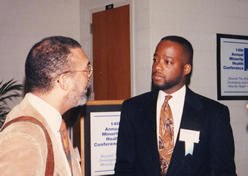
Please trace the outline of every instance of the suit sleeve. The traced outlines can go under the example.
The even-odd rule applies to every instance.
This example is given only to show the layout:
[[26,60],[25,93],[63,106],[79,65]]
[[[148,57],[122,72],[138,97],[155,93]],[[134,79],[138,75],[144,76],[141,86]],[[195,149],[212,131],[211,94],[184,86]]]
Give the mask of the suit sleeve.
[[134,118],[134,112],[131,111],[132,106],[128,106],[128,104],[124,102],[122,106],[121,117],[120,121],[118,137],[117,146],[117,157],[115,167],[115,175],[120,176],[134,176],[136,175],[135,168],[135,136],[133,120]]
[[223,106],[217,114],[217,118],[214,118],[214,120],[210,126],[210,136],[209,147],[210,159],[211,175],[218,176],[236,176],[234,157],[234,142],[233,135],[230,123],[230,116],[228,108],[225,106]]

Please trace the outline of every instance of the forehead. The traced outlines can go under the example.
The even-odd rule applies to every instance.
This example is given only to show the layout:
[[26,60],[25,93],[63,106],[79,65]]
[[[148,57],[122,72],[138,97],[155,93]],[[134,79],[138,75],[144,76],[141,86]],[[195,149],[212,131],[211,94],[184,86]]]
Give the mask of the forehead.
[[163,53],[170,54],[182,54],[183,52],[183,48],[179,43],[171,41],[161,41],[157,46],[155,52],[155,54]]
[[83,48],[72,48],[70,49],[71,53],[69,57],[72,64],[72,66],[79,66],[84,65],[82,66],[88,65],[89,61],[88,57],[86,55],[82,49]]

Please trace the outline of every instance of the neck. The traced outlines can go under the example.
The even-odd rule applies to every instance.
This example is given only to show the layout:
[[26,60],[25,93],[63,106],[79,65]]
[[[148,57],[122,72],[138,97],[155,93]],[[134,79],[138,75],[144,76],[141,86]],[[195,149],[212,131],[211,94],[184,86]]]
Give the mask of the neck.
[[52,91],[48,93],[43,93],[36,91],[32,92],[30,92],[40,98],[56,109],[61,115],[70,108],[66,108],[66,104],[62,99],[63,96],[62,95],[58,95],[58,93],[56,94],[52,92],[54,91]]
[[182,85],[180,86],[169,89],[165,90],[162,90],[167,94],[172,94],[176,92],[181,89],[184,85]]

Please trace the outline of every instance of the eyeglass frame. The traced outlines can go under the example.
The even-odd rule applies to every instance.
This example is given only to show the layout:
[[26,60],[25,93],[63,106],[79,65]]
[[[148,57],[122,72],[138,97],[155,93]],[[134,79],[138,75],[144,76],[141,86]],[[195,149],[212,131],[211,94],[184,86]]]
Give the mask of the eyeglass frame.
[[91,76],[93,72],[93,66],[90,64],[88,64],[86,69],[82,70],[77,70],[79,71],[75,70],[77,71],[67,71],[60,73],[60,75],[63,74],[69,73],[80,72],[84,72],[88,74],[88,77],[92,77]]

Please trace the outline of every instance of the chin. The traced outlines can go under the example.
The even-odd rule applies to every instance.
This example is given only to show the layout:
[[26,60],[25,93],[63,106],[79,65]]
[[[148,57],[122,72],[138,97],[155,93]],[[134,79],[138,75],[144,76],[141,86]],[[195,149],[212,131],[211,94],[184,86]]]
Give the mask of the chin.
[[164,90],[165,85],[163,84],[159,84],[156,82],[152,81],[152,90],[156,90],[154,91],[159,90]]
[[165,91],[170,89],[174,87],[174,84],[167,83],[163,83],[159,84],[155,82],[153,82],[152,85],[152,90],[160,90]]
[[82,95],[78,101],[77,100],[76,106],[81,106],[86,104],[88,99],[86,95],[84,95],[86,94]]

